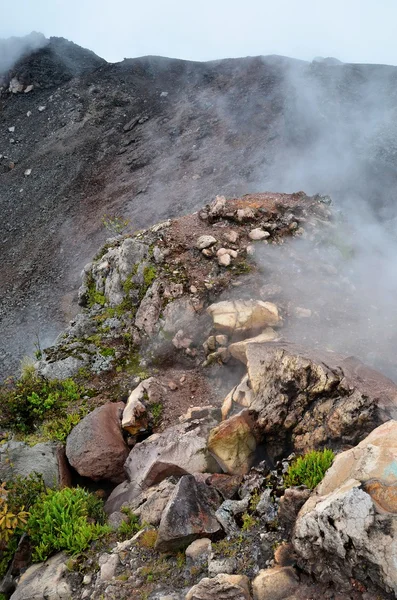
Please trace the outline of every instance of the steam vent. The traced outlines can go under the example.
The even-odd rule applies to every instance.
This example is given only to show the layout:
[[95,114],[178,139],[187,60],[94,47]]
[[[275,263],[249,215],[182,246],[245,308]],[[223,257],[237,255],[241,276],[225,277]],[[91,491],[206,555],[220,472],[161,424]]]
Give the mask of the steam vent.
[[199,62],[149,56],[111,63],[65,39],[36,34],[0,41],[0,249],[0,600],[389,600],[397,597],[397,310],[395,167],[397,67],[348,63],[327,57],[308,62],[273,55]]

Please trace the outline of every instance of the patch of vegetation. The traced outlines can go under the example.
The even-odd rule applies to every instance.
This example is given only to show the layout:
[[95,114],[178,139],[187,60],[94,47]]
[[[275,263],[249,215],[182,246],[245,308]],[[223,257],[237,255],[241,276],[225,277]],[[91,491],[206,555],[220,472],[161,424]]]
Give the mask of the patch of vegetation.
[[145,531],[144,531],[140,537],[139,536],[138,544],[140,547],[148,549],[153,549],[155,546],[157,539],[157,531],[154,529],[149,529]]
[[119,235],[123,233],[130,223],[130,219],[126,219],[121,216],[117,214],[103,214],[101,221],[104,227],[114,235]]
[[14,479],[0,485],[0,578],[4,576],[18,546],[19,540],[22,534],[26,529],[29,510],[41,494],[45,492],[45,485],[41,475],[36,474],[32,474],[25,478],[19,476]]
[[119,527],[117,531],[118,535],[124,540],[132,538],[142,527],[140,523],[139,517],[132,512],[128,507],[122,507],[121,512],[127,516],[127,520],[122,522]]
[[143,272],[144,284],[146,288],[146,289],[152,284],[155,279],[157,275],[157,273],[156,269],[153,265],[149,265],[145,267]]
[[146,369],[141,366],[140,362],[141,358],[137,349],[130,351],[130,354],[123,358],[121,362],[116,369],[117,372],[121,372],[123,371],[131,375],[137,376],[141,379],[147,379],[150,375]]
[[65,488],[59,491],[49,490],[39,498],[32,508],[27,525],[27,529],[33,548],[33,561],[38,562],[43,561],[56,552],[63,551],[73,555],[77,555],[86,549],[92,541],[110,532],[110,528],[102,524],[105,518],[100,500],[95,496],[80,488]]
[[164,408],[162,403],[161,402],[158,402],[148,405],[148,408],[152,416],[153,424],[156,427],[160,425]]
[[323,478],[327,470],[331,465],[335,456],[333,451],[329,449],[325,449],[322,451],[311,451],[302,457],[298,457],[289,467],[284,479],[284,483],[286,487],[304,485],[310,489],[314,489]]
[[101,347],[100,350],[100,354],[105,357],[114,357],[115,355],[115,350],[114,348],[106,347]]
[[241,260],[231,267],[234,273],[234,274],[239,275],[246,274],[250,273],[253,269],[253,266],[250,264],[245,260]]
[[79,412],[68,413],[65,417],[55,418],[44,424],[42,429],[43,441],[49,441],[54,440],[65,443],[68,436],[72,430],[80,421],[88,413],[83,409]]
[[255,512],[260,500],[261,495],[258,490],[255,490],[251,496],[249,506],[250,512]]
[[251,530],[257,523],[257,519],[256,519],[250,514],[246,512],[242,516],[242,531],[246,532],[247,531]]
[[0,426],[13,431],[25,434],[33,432],[46,418],[63,418],[62,414],[69,404],[77,401],[86,394],[85,390],[72,379],[60,380],[48,380],[35,372],[34,368],[26,369],[19,380],[8,380],[0,389]]

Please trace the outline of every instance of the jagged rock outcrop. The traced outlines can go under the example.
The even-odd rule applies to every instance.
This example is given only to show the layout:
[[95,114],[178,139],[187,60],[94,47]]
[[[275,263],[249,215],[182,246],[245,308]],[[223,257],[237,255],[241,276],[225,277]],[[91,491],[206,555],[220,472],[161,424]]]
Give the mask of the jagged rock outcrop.
[[68,436],[66,444],[66,454],[70,463],[80,475],[95,480],[109,480],[115,483],[119,483],[125,479],[124,468],[124,463],[128,455],[128,448],[123,438],[121,427],[121,419],[124,403],[108,403],[94,410],[81,420]]
[[221,498],[215,489],[198,480],[192,475],[184,475],[178,482],[165,508],[161,518],[156,545],[156,549],[160,551],[168,551],[188,546],[193,540],[202,537],[211,537],[222,531],[221,525],[216,518],[215,513],[221,502]]
[[339,455],[312,497],[308,499],[299,513],[294,532],[293,543],[300,560],[300,565],[314,574],[319,580],[335,580],[342,585],[348,577],[354,577],[366,585],[377,585],[386,592],[397,594],[397,570],[394,559],[397,548],[397,421],[390,421],[376,429],[356,447]]
[[257,441],[254,432],[254,423],[247,410],[240,413],[224,421],[209,433],[208,442],[208,449],[222,468],[224,472],[234,475],[242,475],[248,473],[255,459],[255,453],[257,445]]
[[332,353],[314,351],[286,342],[273,342],[262,344],[246,344],[246,353],[248,376],[252,393],[249,409],[257,415],[257,426],[261,430],[263,443],[270,456],[275,457],[287,454],[293,449],[299,452],[326,446],[334,447],[346,444],[352,445],[358,442],[373,429],[390,418],[397,411],[397,387],[392,381],[353,358],[344,358]]
[[269,326],[276,326],[281,324],[281,319],[277,308],[273,303],[260,301],[260,300],[255,301],[251,300],[243,301],[235,300],[237,301],[223,301],[210,305],[207,310],[213,320],[214,329],[229,335],[246,335],[252,332],[257,332]]

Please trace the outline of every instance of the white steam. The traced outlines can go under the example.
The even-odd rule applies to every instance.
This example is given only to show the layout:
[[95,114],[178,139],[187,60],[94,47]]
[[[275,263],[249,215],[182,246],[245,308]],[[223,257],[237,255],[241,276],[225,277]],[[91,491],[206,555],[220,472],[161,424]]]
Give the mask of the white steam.
[[0,39],[0,76],[6,74],[20,58],[45,46],[48,42],[44,35],[36,32],[33,32],[23,37],[11,37],[7,39]]
[[[284,333],[287,338],[357,356],[397,380],[397,124],[397,70],[391,67],[356,65],[331,66],[314,63],[310,65],[296,65],[289,71],[286,81],[286,117],[282,150],[262,188],[286,192],[302,190],[310,194],[319,192],[331,195],[337,216],[334,226],[325,230],[321,240],[299,239],[283,247],[263,246],[257,255],[266,281],[280,285],[292,316]],[[296,318],[293,313],[296,307],[311,309],[311,318]]]

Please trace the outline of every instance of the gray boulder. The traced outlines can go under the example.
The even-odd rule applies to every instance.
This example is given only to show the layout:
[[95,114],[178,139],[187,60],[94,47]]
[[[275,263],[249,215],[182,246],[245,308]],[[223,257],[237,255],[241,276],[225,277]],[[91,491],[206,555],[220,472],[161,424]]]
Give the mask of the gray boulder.
[[219,494],[212,488],[199,481],[192,475],[184,475],[176,486],[164,510],[160,523],[156,545],[157,551],[167,551],[186,547],[194,540],[201,537],[210,538],[222,530],[221,526],[214,515],[221,501]]
[[53,442],[40,443],[33,446],[29,446],[23,442],[9,441],[0,446],[0,479],[6,481],[13,477],[20,476],[25,477],[35,472],[41,474],[47,487],[54,488],[58,488],[70,484],[70,473],[65,456],[63,445]]
[[10,600],[69,600],[73,597],[71,588],[65,577],[67,570],[66,563],[68,558],[63,554],[57,554],[44,563],[32,565],[21,577],[16,590],[12,595]]
[[[218,473],[221,469],[215,460],[207,450],[207,440],[209,432],[217,423],[214,419],[209,418],[194,422],[182,423],[169,428],[161,433],[152,435],[141,443],[136,444],[130,453],[125,463],[125,470],[131,484],[129,488],[130,497],[137,496],[144,490],[158,483],[172,475],[180,476],[189,473]],[[113,494],[118,493],[117,487],[108,500],[112,500]]]

